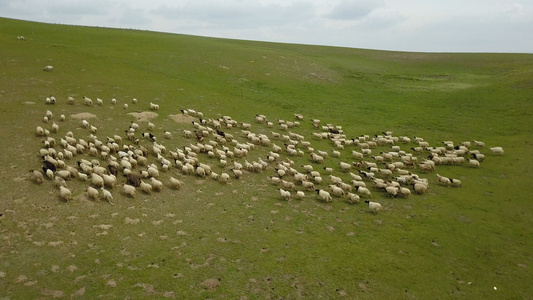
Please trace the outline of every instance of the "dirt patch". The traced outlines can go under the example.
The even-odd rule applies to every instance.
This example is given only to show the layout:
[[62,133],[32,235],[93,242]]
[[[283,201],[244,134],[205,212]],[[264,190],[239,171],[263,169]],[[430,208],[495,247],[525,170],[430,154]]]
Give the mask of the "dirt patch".
[[220,280],[215,278],[208,278],[210,279],[206,279],[202,284],[203,287],[210,290],[214,290],[219,284],[220,286]]
[[168,116],[176,122],[179,123],[191,123],[191,122],[196,120],[196,118],[189,115],[177,114],[173,115],[170,115]]
[[84,119],[97,118],[97,116],[91,113],[86,112],[82,112],[82,113],[71,114],[71,118],[76,119]]
[[145,122],[149,121],[149,120],[157,117],[158,115],[158,114],[154,112],[144,111],[142,112],[136,112],[128,113],[128,115],[131,115],[137,119],[137,121]]

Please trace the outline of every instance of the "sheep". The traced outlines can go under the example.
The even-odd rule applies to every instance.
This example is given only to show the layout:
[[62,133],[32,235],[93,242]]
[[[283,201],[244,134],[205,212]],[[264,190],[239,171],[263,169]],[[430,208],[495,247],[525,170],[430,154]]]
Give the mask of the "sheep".
[[141,178],[138,174],[128,173],[130,174],[125,174],[126,180],[128,185],[131,185],[135,187],[139,187],[140,186]]
[[302,199],[305,198],[305,193],[302,191],[297,191],[295,195],[298,199]]
[[437,174],[436,173],[437,180],[439,184],[449,186],[451,185],[451,181],[450,178],[442,176],[443,175]]
[[36,132],[35,130],[37,136],[45,136],[45,132],[43,128],[41,126],[37,126],[36,128]]
[[382,207],[380,203],[374,202],[367,200],[364,202],[367,203],[371,212],[375,214],[379,211],[382,210]]
[[98,200],[99,196],[99,194],[98,190],[90,186],[87,186],[86,191],[87,193],[87,197],[90,199]]
[[132,101],[133,104],[137,104],[137,99],[135,98],[133,98]]
[[63,186],[59,186],[60,192],[60,194],[61,198],[68,202],[70,202],[71,199],[72,201],[72,192],[67,188]]
[[332,198],[329,192],[326,191],[321,189],[317,189],[314,191],[316,191],[321,200],[325,201],[326,202],[332,202]]
[[150,109],[155,111],[159,109],[159,105],[157,104],[153,104],[155,103],[150,102]]
[[41,184],[44,182],[44,177],[42,173],[36,170],[31,169],[29,172],[30,172],[33,178],[33,179],[36,183]]
[[331,194],[335,195],[336,196],[340,197],[344,196],[345,193],[343,189],[337,186],[333,185],[329,185],[330,191],[331,189]]
[[113,201],[112,203],[113,198],[112,193],[107,190],[103,188],[101,188],[103,196],[103,199],[107,201],[112,205],[114,205]]
[[85,100],[85,105],[88,106],[92,106],[93,104],[92,99],[89,98],[85,96],[83,96],[84,102]]
[[428,185],[424,183],[419,181],[416,181],[412,183],[414,190],[417,194],[423,194],[427,192],[428,186]]
[[61,120],[59,121],[65,121],[66,120],[66,116],[63,114],[61,114],[59,119]]
[[475,146],[481,148],[485,146],[485,143],[481,141],[478,141],[474,140],[471,142],[473,142]]
[[281,188],[279,189],[278,189],[280,193],[281,198],[285,200],[290,200],[291,196],[291,193],[288,191],[284,190]]
[[339,161],[340,169],[341,167],[342,171],[345,171],[346,172],[350,170],[352,166],[351,164],[347,163],[341,161],[340,163]]
[[493,147],[489,148],[492,154],[495,155],[503,155],[504,153],[504,151],[502,147]]
[[47,72],[49,72],[53,71],[53,66],[49,65],[45,66],[43,70]]
[[407,198],[410,194],[411,196],[411,191],[407,188],[403,187],[399,187],[398,190],[398,194],[405,198]]
[[311,153],[310,156],[312,161],[316,163],[324,163],[324,157],[320,155],[313,153]]
[[385,188],[385,192],[386,190],[388,196],[392,197],[396,197],[398,193],[398,187],[394,186],[386,186]]
[[116,177],[115,175],[111,175],[103,174],[101,175],[104,181],[104,185],[108,187],[113,188],[116,182]]
[[115,98],[112,98],[111,101],[112,105],[116,105],[117,101]]
[[123,109],[128,109],[129,107],[127,103],[126,102],[123,106]]
[[469,166],[472,167],[476,168],[480,166],[480,164],[478,160],[474,159],[468,159],[469,163]]
[[168,131],[164,131],[164,137],[167,139],[172,139],[172,133]]
[[180,190],[183,185],[183,182],[173,177],[170,177],[169,182],[171,187],[177,190]]
[[352,193],[347,193],[347,196],[346,194],[349,203],[356,204],[360,202],[360,198],[359,195]]
[[450,185],[453,187],[461,187],[462,185],[461,181],[459,179],[449,178],[448,178],[450,182]]
[[96,101],[97,105],[102,106],[103,104],[103,100],[99,98],[96,98]]
[[150,178],[150,179],[152,186],[155,192],[156,191],[161,191],[161,190],[163,186],[162,182],[153,177]]
[[75,99],[73,97],[69,96],[67,98],[67,103],[72,105],[73,104],[75,103]]
[[152,185],[148,183],[146,183],[142,181],[140,183],[140,187],[141,191],[142,191],[147,194],[151,194],[152,192]]
[[227,183],[228,182],[230,178],[229,174],[228,174],[224,172],[220,174],[219,180],[224,183]]
[[365,187],[360,186],[356,186],[355,189],[356,193],[360,195],[360,196],[369,197],[369,198],[371,197],[371,193],[370,190]]
[[482,162],[483,161],[485,157],[484,154],[478,153],[472,153],[473,151],[470,153],[473,155],[474,159],[475,159],[479,162]]
[[136,190],[134,186],[127,184],[123,184],[123,190],[125,194],[131,197],[135,198],[135,192]]

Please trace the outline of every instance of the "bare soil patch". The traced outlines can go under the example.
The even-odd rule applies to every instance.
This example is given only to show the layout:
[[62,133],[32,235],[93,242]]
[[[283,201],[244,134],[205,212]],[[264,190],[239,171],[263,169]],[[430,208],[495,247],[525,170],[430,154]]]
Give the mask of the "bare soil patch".
[[148,111],[145,111],[141,112],[136,112],[128,113],[128,115],[131,115],[137,119],[137,121],[145,122],[149,121],[149,120],[157,117],[158,115],[157,113]]
[[196,120],[196,118],[192,116],[188,115],[179,114],[175,114],[173,115],[169,115],[169,117],[178,123],[191,123],[191,122]]
[[82,113],[71,114],[71,118],[76,119],[84,119],[97,118],[97,116],[91,113],[86,112],[82,112]]

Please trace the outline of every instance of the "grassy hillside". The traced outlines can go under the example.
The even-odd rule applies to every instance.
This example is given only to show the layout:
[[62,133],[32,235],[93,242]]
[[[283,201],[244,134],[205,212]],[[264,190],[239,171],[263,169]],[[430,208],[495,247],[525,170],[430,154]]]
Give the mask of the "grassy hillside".
[[[533,56],[529,54],[486,54],[412,53],[240,41],[141,31],[34,23],[0,18],[0,139],[3,153],[0,157],[0,298],[171,298],[349,298],[382,299],[466,297],[470,299],[530,298],[532,294],[533,237],[531,173],[533,166]],[[42,123],[46,110],[51,110],[61,130],[51,135],[58,140],[72,130],[77,138],[89,139],[89,133],[72,114],[93,113],[90,123],[98,127],[98,138],[123,134],[133,120],[146,131],[146,122],[136,121],[128,112],[148,111],[150,101],[159,104],[154,133],[170,151],[198,142],[182,136],[182,130],[195,130],[190,122],[175,122],[170,116],[190,107],[213,119],[226,115],[240,122],[252,123],[252,132],[270,135],[272,131],[288,134],[277,127],[277,119],[294,120],[294,112],[306,117],[293,131],[304,136],[316,149],[328,151],[334,147],[330,141],[313,139],[310,118],[341,126],[348,139],[392,130],[395,136],[422,137],[433,146],[442,146],[442,141],[483,141],[487,145],[479,150],[487,156],[478,169],[462,166],[438,166],[436,171],[426,173],[411,169],[430,181],[429,193],[402,198],[387,197],[383,191],[372,189],[372,200],[382,203],[384,210],[374,215],[363,202],[354,205],[337,196],[332,203],[321,202],[311,190],[303,200],[284,201],[268,177],[274,175],[274,162],[262,173],[246,172],[242,179],[232,179],[225,185],[208,178],[180,174],[175,168],[162,174],[162,182],[174,175],[186,184],[180,191],[166,187],[150,196],[139,191],[134,199],[121,194],[119,187],[113,188],[114,204],[86,199],[86,183],[76,179],[66,181],[75,198],[67,205],[51,180],[36,185],[27,172],[41,167],[41,138],[35,135],[36,125],[50,129],[51,123]],[[350,152],[358,148],[346,146],[339,159],[328,158],[325,163],[312,165],[324,174],[323,189],[330,183],[322,167],[330,167],[348,183],[350,176],[338,169],[338,161],[356,162]],[[462,187],[454,188],[438,185],[434,173],[461,179]],[[264,159],[270,148],[261,146],[239,161]],[[204,154],[198,154],[218,173],[232,171]],[[272,128],[253,122],[255,114],[263,114],[276,125]],[[84,106],[82,96],[104,99],[104,106]],[[291,157],[282,155],[295,161],[295,168],[311,163],[309,156]],[[504,156],[490,155],[489,147],[503,146]],[[239,128],[224,130],[246,143]],[[57,105],[45,105],[45,97],[52,95],[59,99]],[[163,140],[162,130],[172,131],[173,139]],[[76,166],[76,160],[93,156],[81,155],[66,163]],[[390,151],[390,146],[380,146],[372,152]],[[67,95],[76,98],[74,106],[66,103]],[[53,72],[43,72],[45,65],[54,65]],[[407,152],[416,144],[399,145]],[[58,122],[58,115],[66,114],[66,122]],[[421,162],[429,153],[415,154]],[[140,144],[151,148],[150,141],[142,139]],[[280,146],[285,142],[271,139]]]

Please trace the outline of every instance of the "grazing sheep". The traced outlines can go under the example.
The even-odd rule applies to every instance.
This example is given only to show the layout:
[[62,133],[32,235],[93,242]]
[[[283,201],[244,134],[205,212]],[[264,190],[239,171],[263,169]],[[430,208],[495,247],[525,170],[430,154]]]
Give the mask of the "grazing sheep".
[[68,202],[72,199],[72,192],[67,188],[63,186],[59,186],[60,192],[60,194],[61,198]]
[[347,172],[348,171],[351,169],[352,165],[348,163],[343,162],[339,162],[339,164],[342,170],[343,171]]
[[281,198],[285,200],[290,200],[291,196],[291,193],[288,191],[284,190],[280,188],[281,189],[278,189],[280,193]]
[[230,178],[229,174],[228,174],[224,172],[220,174],[219,180],[224,183],[227,183],[228,182]]
[[302,191],[297,191],[295,195],[298,199],[302,199],[305,198],[305,193]]
[[442,176],[437,173],[436,175],[438,183],[442,185],[450,186],[451,185],[451,181],[450,178]]
[[36,170],[31,169],[29,172],[32,174],[33,179],[36,183],[41,184],[44,182],[44,177],[42,173]]
[[355,188],[356,194],[357,192],[360,196],[371,197],[371,193],[370,190],[365,187],[360,186],[356,186]]
[[141,180],[140,187],[141,191],[142,191],[147,194],[151,194],[152,192],[152,185],[148,183],[146,183],[142,181]]
[[98,190],[90,186],[87,186],[86,190],[88,198],[91,199],[98,200],[99,196],[99,194]]
[[157,104],[153,104],[155,103],[150,102],[150,109],[155,111],[159,109],[159,105]]
[[382,207],[380,203],[370,201],[366,200],[365,203],[367,203],[371,212],[375,214],[379,211],[382,210]]
[[321,200],[325,201],[326,202],[332,202],[332,198],[329,192],[326,191],[321,189],[317,189],[314,191],[316,191]]
[[329,185],[330,191],[331,189],[331,194],[335,195],[336,196],[340,197],[344,196],[345,193],[343,189],[337,186],[333,185]]
[[126,178],[127,184],[132,186],[134,187],[138,187],[140,186],[141,178],[138,174],[129,173],[124,175]]
[[169,182],[171,187],[177,190],[180,190],[183,185],[183,182],[173,177],[170,177]]
[[450,185],[454,187],[460,187],[462,186],[462,182],[458,179],[450,178],[448,178],[450,182]]
[[96,101],[97,105],[102,106],[103,104],[103,100],[99,98],[96,98]]
[[360,202],[360,198],[359,195],[352,193],[347,193],[347,198],[349,203],[356,204],[358,204]]
[[43,70],[49,72],[53,71],[53,66],[49,65],[48,65],[46,66],[45,66]]
[[127,184],[123,184],[123,190],[125,194],[131,197],[135,198],[135,192],[136,190],[134,186]]
[[72,105],[73,104],[75,103],[75,99],[73,97],[69,96],[67,98],[67,103]]
[[111,102],[113,105],[116,105],[117,101],[114,97],[113,99],[112,97]]
[[93,104],[93,103],[92,99],[89,98],[85,96],[83,96],[84,102],[85,100],[85,105],[90,106],[94,105]]
[[423,194],[427,192],[428,186],[427,184],[419,181],[416,181],[412,183],[414,190],[417,194]]
[[504,153],[504,151],[502,147],[493,147],[489,148],[492,154],[495,155],[503,155]]
[[103,199],[107,201],[112,205],[114,205],[114,203],[112,202],[113,198],[113,197],[110,191],[107,190],[103,188],[101,188],[103,196]]
[[126,102],[123,106],[123,109],[128,109],[129,107],[127,103]]
[[150,180],[154,191],[161,191],[161,190],[163,186],[162,182],[153,177],[151,177]]
[[474,159],[468,159],[469,163],[469,166],[472,167],[476,168],[480,166],[480,164],[478,160]]

